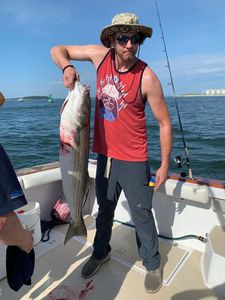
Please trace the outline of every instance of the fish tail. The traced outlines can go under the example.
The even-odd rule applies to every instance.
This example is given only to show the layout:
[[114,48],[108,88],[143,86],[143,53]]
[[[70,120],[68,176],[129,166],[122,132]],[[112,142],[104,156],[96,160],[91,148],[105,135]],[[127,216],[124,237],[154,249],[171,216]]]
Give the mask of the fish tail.
[[82,218],[80,223],[78,224],[70,224],[65,237],[64,241],[64,245],[72,238],[75,236],[83,236],[87,237],[87,231],[83,218]]

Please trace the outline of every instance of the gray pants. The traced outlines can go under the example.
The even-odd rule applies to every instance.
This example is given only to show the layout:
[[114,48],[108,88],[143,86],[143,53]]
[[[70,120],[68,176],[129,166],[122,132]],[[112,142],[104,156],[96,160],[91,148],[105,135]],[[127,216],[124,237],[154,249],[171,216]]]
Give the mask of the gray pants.
[[154,270],[158,268],[160,264],[160,255],[158,251],[158,237],[153,216],[151,211],[152,203],[153,188],[148,186],[150,176],[150,172],[148,162],[131,162],[112,159],[109,179],[104,177],[107,161],[107,157],[99,154],[98,159],[96,178],[96,194],[99,207],[98,215],[96,219],[96,229],[97,229],[94,241],[94,250],[93,255],[98,259],[102,259],[110,252],[111,248],[109,243],[111,238],[114,213],[120,193],[123,190],[127,199],[135,226],[139,255],[143,260],[143,264],[147,270]]

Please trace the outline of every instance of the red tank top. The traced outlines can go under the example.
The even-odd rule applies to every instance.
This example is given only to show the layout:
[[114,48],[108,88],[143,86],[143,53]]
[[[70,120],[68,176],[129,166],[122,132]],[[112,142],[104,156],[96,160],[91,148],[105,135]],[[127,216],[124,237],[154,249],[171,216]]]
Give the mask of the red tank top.
[[148,157],[147,154],[147,140],[145,116],[145,101],[143,101],[141,94],[141,84],[142,74],[147,64],[140,60],[128,71],[122,72],[117,71],[115,67],[115,57],[114,50],[110,50],[101,63],[97,71],[96,99],[95,116],[94,132],[93,147],[93,151],[116,159],[128,161],[146,161]]

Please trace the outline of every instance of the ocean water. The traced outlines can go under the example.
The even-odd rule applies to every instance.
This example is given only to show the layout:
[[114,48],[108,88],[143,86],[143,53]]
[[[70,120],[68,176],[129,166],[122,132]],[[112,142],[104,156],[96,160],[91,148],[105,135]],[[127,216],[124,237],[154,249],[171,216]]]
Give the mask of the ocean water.
[[[35,99],[31,101],[18,102],[18,99],[8,99],[2,108],[0,108],[0,142],[6,150],[10,158],[15,169],[22,168],[52,162],[58,160],[59,146],[59,134],[60,108],[64,99],[54,99],[54,103],[48,103],[47,100]],[[225,105],[225,97],[184,97],[177,100],[179,110],[186,144],[189,154],[190,164],[194,177],[204,177],[225,180],[225,131],[224,127]],[[158,125],[147,105],[146,111],[149,146],[149,158],[151,169],[154,172],[160,166],[160,155],[159,134]],[[187,171],[187,166],[185,165],[178,169],[172,158],[178,155],[184,156],[183,144],[174,99],[167,97],[167,101],[173,125],[173,130],[174,138],[170,172],[178,173]],[[92,107],[91,135],[93,134],[93,109]],[[90,152],[90,158],[96,158],[96,154]],[[92,102],[94,105],[94,98]]]

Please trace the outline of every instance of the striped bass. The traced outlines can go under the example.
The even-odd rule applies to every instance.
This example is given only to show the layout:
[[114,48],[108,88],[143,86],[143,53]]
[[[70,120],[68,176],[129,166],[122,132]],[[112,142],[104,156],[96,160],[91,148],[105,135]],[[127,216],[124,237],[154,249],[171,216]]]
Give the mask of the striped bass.
[[74,236],[78,235],[87,236],[87,232],[82,213],[82,207],[89,180],[88,170],[89,148],[90,126],[90,89],[88,86],[84,86],[78,81],[76,81],[74,89],[69,92],[61,108],[60,131],[60,151],[59,158],[62,181],[64,195],[70,209],[70,224],[64,240],[64,244]]

